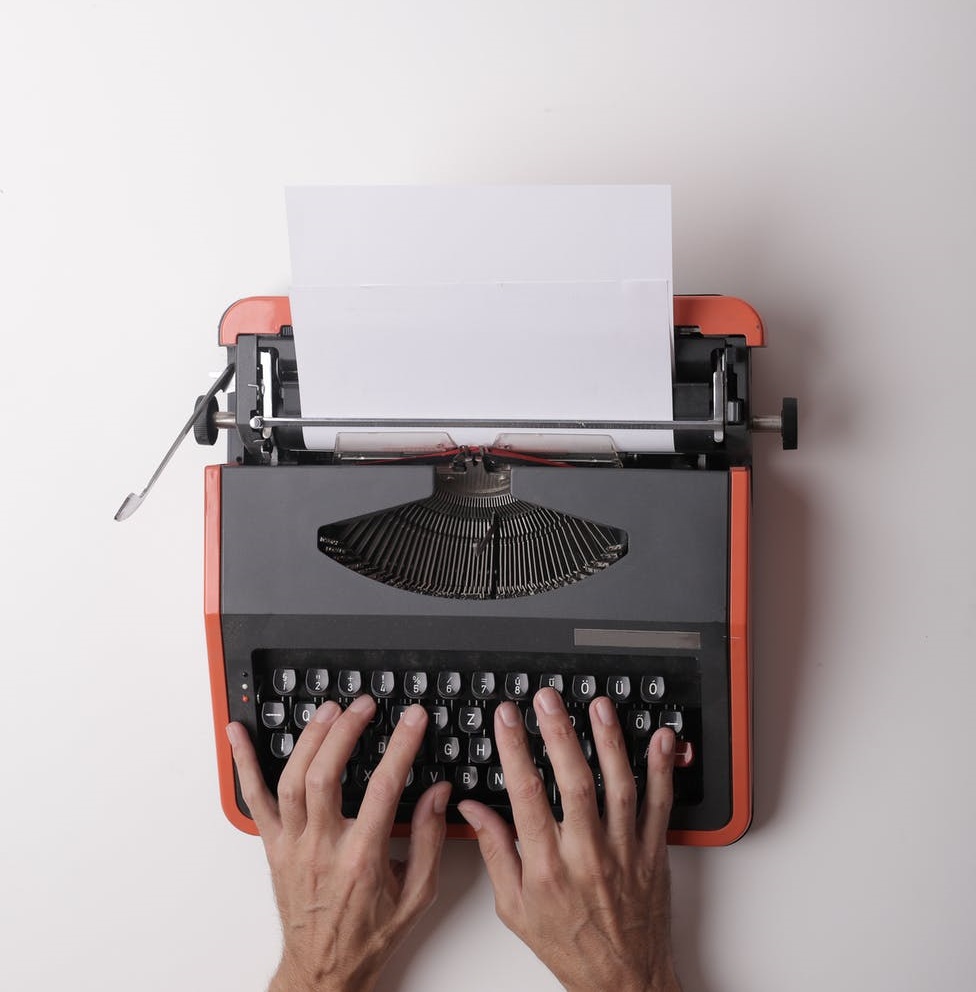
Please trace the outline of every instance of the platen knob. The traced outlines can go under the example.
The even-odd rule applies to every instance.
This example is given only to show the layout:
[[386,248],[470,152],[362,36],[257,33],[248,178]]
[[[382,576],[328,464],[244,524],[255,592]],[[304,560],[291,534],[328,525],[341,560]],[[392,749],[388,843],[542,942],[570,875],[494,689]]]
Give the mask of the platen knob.
[[798,402],[796,397],[784,397],[782,405],[781,415],[782,431],[782,446],[784,450],[795,450],[798,446]]
[[[215,416],[220,408],[216,396],[211,396],[209,402],[203,407],[193,423],[193,432],[194,438],[198,444],[211,446],[215,444],[218,434],[218,429],[215,422]],[[199,405],[205,397],[199,396],[195,405]]]

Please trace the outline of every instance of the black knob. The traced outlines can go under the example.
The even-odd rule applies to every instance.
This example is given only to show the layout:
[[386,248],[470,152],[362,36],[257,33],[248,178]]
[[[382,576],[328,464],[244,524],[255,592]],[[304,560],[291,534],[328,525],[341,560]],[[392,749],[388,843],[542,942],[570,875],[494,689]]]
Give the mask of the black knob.
[[782,445],[784,450],[795,450],[798,446],[798,405],[796,397],[787,397],[783,399],[781,414],[782,430]]
[[[218,434],[218,429],[215,422],[215,416],[219,409],[217,398],[212,396],[209,401],[194,420],[193,429],[194,438],[198,444],[211,446],[215,444]],[[205,397],[199,396],[196,401],[197,405]]]

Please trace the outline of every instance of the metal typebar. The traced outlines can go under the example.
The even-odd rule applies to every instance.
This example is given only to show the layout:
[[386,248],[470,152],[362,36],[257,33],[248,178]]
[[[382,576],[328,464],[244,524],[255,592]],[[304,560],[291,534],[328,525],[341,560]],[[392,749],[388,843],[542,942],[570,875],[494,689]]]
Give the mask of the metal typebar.
[[723,431],[727,423],[720,419],[697,420],[630,421],[544,420],[533,421],[504,419],[396,418],[357,419],[351,418],[280,417],[253,416],[248,424],[255,431],[268,427],[285,427],[383,428],[396,427],[437,428],[456,427],[557,430],[677,430]]

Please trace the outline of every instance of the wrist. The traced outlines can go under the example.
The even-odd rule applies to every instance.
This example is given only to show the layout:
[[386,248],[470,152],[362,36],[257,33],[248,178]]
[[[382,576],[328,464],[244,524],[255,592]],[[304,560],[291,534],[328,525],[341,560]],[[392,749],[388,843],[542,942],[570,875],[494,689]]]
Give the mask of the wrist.
[[373,992],[376,979],[365,979],[343,980],[338,977],[321,973],[313,975],[295,965],[284,956],[268,988],[268,992]]
[[324,992],[325,988],[305,979],[299,974],[282,962],[279,966],[269,985],[268,992]]
[[[669,964],[656,973],[654,977],[645,981],[636,979],[632,980],[617,978],[600,983],[599,990],[612,990],[612,992],[683,992],[672,965]],[[594,985],[585,983],[579,984],[568,983],[564,985],[565,992],[594,992]]]

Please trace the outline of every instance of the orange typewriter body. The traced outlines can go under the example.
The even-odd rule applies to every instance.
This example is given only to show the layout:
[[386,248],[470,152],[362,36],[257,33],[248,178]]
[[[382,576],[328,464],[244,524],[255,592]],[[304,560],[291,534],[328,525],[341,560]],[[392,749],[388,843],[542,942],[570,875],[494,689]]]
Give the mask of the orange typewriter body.
[[[587,698],[613,692],[638,777],[648,734],[658,725],[673,726],[689,762],[675,771],[676,802],[668,842],[689,845],[727,845],[746,833],[752,812],[752,754],[749,607],[751,437],[748,426],[750,353],[765,344],[763,325],[754,309],[739,299],[716,296],[674,297],[676,357],[676,456],[624,459],[616,466],[576,466],[534,457],[495,465],[491,453],[480,453],[489,482],[510,484],[511,500],[500,504],[528,533],[543,514],[555,536],[591,532],[599,565],[534,594],[465,599],[416,591],[408,568],[378,567],[356,539],[371,527],[396,532],[393,511],[416,505],[437,521],[439,481],[459,468],[459,454],[360,465],[301,451],[294,434],[253,429],[260,394],[241,395],[263,375],[276,412],[299,412],[288,297],[254,297],[232,304],[220,322],[219,341],[237,367],[237,392],[230,396],[227,461],[205,469],[204,606],[221,802],[228,820],[244,832],[257,833],[241,796],[224,727],[233,719],[244,723],[255,742],[270,789],[310,713],[328,697],[346,704],[356,692],[375,692],[384,715],[349,765],[345,801],[351,816],[396,718],[396,706],[419,700],[431,714],[428,742],[415,770],[413,800],[426,784],[448,777],[454,782],[451,804],[468,796],[505,808],[504,779],[492,750],[491,715],[500,700],[513,697],[525,713],[541,683],[561,688],[585,743]],[[739,413],[719,434],[698,425],[715,396],[715,364],[722,364],[725,408]],[[530,740],[558,816],[558,788],[530,726]],[[408,833],[411,799],[406,794],[393,834]],[[451,808],[449,836],[474,836]],[[480,730],[462,725],[472,709],[481,712]],[[461,769],[472,769],[477,783],[469,789]],[[505,569],[503,544],[495,572]],[[697,426],[680,431],[683,418]]]

